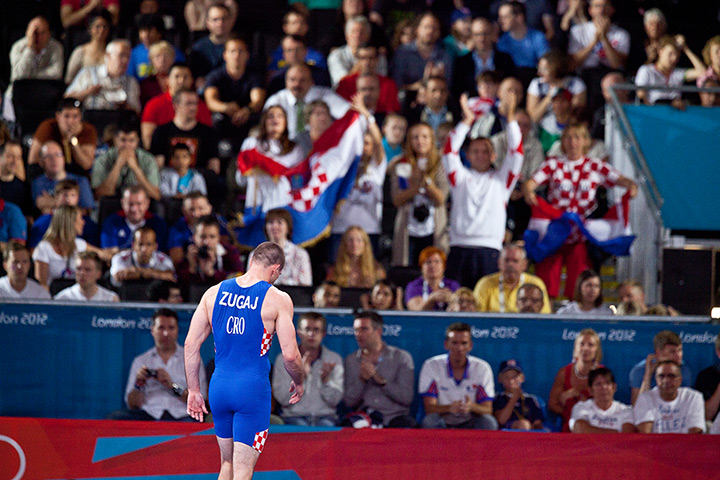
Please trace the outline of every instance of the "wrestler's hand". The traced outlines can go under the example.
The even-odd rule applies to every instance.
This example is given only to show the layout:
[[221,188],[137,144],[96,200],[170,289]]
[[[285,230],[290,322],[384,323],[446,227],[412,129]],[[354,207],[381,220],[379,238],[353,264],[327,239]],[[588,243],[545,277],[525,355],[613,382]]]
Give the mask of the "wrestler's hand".
[[197,390],[189,390],[187,400],[187,413],[194,419],[200,422],[204,421],[203,420],[203,414],[208,414],[203,396],[201,392]]
[[289,401],[290,405],[299,402],[304,393],[304,388],[303,384],[296,385],[294,381],[291,381],[291,385],[289,391],[292,394]]

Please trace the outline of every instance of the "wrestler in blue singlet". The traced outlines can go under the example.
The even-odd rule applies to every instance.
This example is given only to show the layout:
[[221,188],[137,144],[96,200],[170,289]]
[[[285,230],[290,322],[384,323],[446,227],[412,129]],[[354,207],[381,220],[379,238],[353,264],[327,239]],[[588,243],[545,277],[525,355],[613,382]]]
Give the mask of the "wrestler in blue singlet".
[[220,283],[213,310],[212,327],[216,351],[215,368],[209,387],[209,400],[215,426],[215,434],[221,438],[232,438],[236,442],[241,442],[261,451],[264,441],[258,444],[258,436],[267,436],[271,406],[270,363],[267,355],[272,337],[265,334],[261,313],[264,298],[271,284],[261,281],[249,287],[240,287],[234,278]]

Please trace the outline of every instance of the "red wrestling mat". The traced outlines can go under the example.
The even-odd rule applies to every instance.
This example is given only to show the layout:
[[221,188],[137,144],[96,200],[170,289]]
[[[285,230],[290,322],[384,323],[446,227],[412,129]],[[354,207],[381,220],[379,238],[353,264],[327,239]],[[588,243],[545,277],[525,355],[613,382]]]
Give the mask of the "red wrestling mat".
[[[281,479],[393,479],[533,479],[557,478],[588,479],[685,479],[720,478],[720,436],[650,435],[583,435],[501,432],[414,430],[344,430],[304,433],[271,433],[257,466],[255,478],[264,480]],[[22,479],[53,479],[148,478],[155,480],[216,478],[219,465],[219,454],[212,430],[205,424],[191,424],[42,419],[0,418],[0,480]]]

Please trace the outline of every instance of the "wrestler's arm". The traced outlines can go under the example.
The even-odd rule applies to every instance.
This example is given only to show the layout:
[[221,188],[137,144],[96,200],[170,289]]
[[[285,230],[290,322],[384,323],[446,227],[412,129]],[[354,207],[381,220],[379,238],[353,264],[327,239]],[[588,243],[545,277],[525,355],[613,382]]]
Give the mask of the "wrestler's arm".
[[298,348],[295,329],[293,322],[293,304],[291,299],[288,294],[273,287],[268,291],[267,298],[269,304],[274,306],[276,310],[276,330],[282,353],[284,365],[292,380],[290,390],[293,394],[290,399],[291,404],[297,403],[303,395],[304,391],[303,383],[304,379],[304,373],[301,355]]
[[211,331],[212,310],[219,286],[210,287],[203,296],[193,316],[184,346],[185,368],[188,388],[187,411],[191,417],[199,421],[203,422],[203,413],[208,414],[200,385],[199,372],[202,362],[200,355],[200,347]]

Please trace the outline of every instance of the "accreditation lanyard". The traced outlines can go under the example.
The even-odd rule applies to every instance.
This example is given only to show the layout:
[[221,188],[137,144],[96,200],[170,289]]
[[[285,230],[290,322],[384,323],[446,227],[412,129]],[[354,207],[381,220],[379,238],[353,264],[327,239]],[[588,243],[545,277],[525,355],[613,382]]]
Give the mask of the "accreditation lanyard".
[[[505,297],[503,285],[503,278],[502,273],[499,277],[499,312],[504,314],[505,310]],[[520,286],[524,284],[525,275],[526,274],[522,273],[519,280],[518,285]]]

